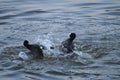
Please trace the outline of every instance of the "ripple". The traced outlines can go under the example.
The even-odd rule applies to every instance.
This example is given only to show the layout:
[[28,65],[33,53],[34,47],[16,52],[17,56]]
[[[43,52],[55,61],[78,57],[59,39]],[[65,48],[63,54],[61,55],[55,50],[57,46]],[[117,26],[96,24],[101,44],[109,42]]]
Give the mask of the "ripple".
[[22,73],[29,74],[25,76],[32,79],[40,79],[49,80],[47,79],[52,80],[63,80],[63,79],[55,76],[51,76],[44,74],[40,73],[36,73],[29,71],[22,71],[24,72]]
[[4,71],[5,70],[0,68],[0,71]]
[[79,4],[75,4],[72,6],[95,6],[98,5],[96,6],[101,5],[106,5],[111,3],[81,3]]
[[0,25],[10,24],[8,22],[0,22]]
[[118,5],[114,6],[116,5],[113,6],[112,4],[111,6],[105,7],[103,8],[106,9],[111,9],[109,10],[114,9],[118,9],[119,11],[120,6]]
[[116,11],[112,12],[102,13],[105,15],[114,15],[119,16],[120,14],[120,12],[117,11],[115,12]]
[[[9,12],[9,11],[5,13],[7,14],[1,15],[0,14],[0,18],[1,20],[6,19],[10,19],[16,17],[25,16],[29,16],[43,13],[48,13],[48,11],[44,11],[40,9],[32,9],[32,10],[20,11],[19,13],[17,9],[16,12]],[[10,11],[11,11],[11,10],[10,9]],[[2,12],[3,12],[3,11],[2,10]]]
[[15,70],[13,71],[18,70],[19,70],[23,68],[25,68],[21,65],[16,65],[12,66],[8,68],[6,69],[8,70],[12,70],[10,71]]
[[7,45],[7,43],[2,41],[0,41],[0,46]]
[[15,7],[10,6],[8,7],[2,7],[0,8],[1,14],[0,15],[3,14],[11,12],[14,12],[18,10],[19,9],[15,9]]
[[45,73],[49,74],[62,76],[67,76],[69,74],[63,73],[65,72],[53,71],[48,71]]
[[8,14],[4,16],[1,16],[0,19],[10,19],[16,16],[15,14]]
[[108,60],[104,61],[104,64],[113,65],[120,65],[120,60],[116,60],[112,59],[114,60]]
[[40,12],[40,14],[43,13],[47,13],[47,11],[43,11],[42,9],[33,9],[35,10],[30,10],[19,13],[18,16],[26,16],[35,14],[39,14]]

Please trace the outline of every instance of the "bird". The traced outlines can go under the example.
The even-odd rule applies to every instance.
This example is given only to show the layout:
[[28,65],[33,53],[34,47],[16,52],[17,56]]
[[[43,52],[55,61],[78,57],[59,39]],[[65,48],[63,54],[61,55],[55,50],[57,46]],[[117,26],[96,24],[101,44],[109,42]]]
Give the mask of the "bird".
[[39,45],[35,44],[29,44],[29,41],[28,40],[24,40],[23,45],[29,50],[31,51],[26,54],[31,55],[35,58],[43,58],[44,57],[43,52],[43,51],[40,47]]
[[63,52],[67,52],[68,53],[73,52],[74,46],[73,40],[76,38],[76,34],[74,33],[70,33],[69,38],[68,38],[64,41],[62,41],[61,45],[61,49]]

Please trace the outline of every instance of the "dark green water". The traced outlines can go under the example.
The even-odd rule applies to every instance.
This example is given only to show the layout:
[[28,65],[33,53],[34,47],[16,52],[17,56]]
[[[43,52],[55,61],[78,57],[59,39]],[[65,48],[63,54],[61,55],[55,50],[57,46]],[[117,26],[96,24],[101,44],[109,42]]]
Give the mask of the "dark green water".
[[[120,80],[120,0],[35,0],[0,0],[0,80]],[[42,42],[47,46],[52,45],[50,44],[59,45],[60,42],[67,38],[69,33],[74,32],[77,34],[77,38],[75,39],[77,51],[87,55],[83,59],[83,55],[79,56],[70,57],[65,55],[61,57],[62,56],[55,55],[59,53],[59,51],[54,49],[52,56],[48,56],[41,60],[36,60],[22,61],[16,60],[20,51],[26,51],[22,44],[25,39],[29,40],[31,43],[35,43]],[[48,50],[46,54],[52,54]],[[93,57],[88,59],[88,55]]]

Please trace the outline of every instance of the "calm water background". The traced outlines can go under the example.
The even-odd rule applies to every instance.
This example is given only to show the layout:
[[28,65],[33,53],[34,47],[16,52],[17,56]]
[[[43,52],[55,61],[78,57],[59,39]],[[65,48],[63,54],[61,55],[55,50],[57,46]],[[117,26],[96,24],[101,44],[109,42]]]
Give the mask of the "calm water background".
[[[120,80],[120,0],[0,0],[0,80]],[[71,57],[72,58],[64,57],[58,57],[60,56],[55,57],[49,56],[42,60],[38,60],[24,61],[19,63],[19,61],[15,60],[18,56],[18,52],[26,50],[22,45],[23,41],[27,39],[32,43],[36,43],[42,41],[45,39],[51,41],[55,45],[59,45],[60,42],[67,38],[69,33],[74,32],[77,34],[76,42],[77,52],[81,51],[88,54],[92,56],[92,59],[86,58],[81,58],[81,56]],[[54,54],[56,54],[60,51],[54,51]],[[50,44],[45,44],[48,45]]]

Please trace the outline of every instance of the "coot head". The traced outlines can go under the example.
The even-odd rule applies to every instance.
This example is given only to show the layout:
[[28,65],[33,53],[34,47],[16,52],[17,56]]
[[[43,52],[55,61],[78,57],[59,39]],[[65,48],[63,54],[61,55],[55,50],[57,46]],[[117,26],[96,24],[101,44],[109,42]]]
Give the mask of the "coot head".
[[72,41],[76,38],[76,34],[75,33],[71,33],[69,36]]
[[27,40],[25,40],[23,44],[26,48],[29,44],[29,41]]

